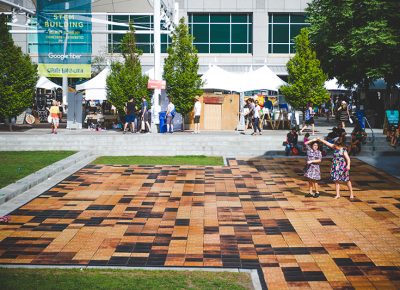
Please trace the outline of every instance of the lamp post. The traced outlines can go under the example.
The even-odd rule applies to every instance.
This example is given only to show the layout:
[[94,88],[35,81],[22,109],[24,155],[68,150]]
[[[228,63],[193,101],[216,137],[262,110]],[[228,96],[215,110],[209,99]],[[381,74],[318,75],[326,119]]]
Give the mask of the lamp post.
[[[161,47],[160,38],[161,34],[160,27],[160,20],[161,16],[160,13],[161,7],[160,0],[153,0],[154,18],[154,71],[153,80],[161,80]],[[157,124],[159,124],[159,114],[160,110],[159,97],[161,93],[161,89],[154,89],[152,101],[152,117],[151,130],[153,133],[157,133]]]

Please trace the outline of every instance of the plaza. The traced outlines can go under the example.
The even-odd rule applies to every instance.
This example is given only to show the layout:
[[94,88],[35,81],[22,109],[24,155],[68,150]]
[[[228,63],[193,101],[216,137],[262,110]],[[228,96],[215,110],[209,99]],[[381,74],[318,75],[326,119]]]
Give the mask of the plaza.
[[[311,289],[397,289],[400,278],[398,228],[400,181],[360,161],[353,160],[352,180],[354,184],[356,199],[352,201],[345,196],[338,200],[333,200],[334,188],[325,175],[321,184],[321,197],[317,199],[305,198],[303,190],[306,184],[302,175],[303,160],[274,158],[229,158],[227,166],[176,166],[88,165],[10,213],[11,222],[1,225],[0,263],[18,265],[45,265],[151,267],[195,267],[257,269],[263,288],[276,289],[296,288]],[[328,172],[329,164],[325,161],[321,167],[323,172]]]

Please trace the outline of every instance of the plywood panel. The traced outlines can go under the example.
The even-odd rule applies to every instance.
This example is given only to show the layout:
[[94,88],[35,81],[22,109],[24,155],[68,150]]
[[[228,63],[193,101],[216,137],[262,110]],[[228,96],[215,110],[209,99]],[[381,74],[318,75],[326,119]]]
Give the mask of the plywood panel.
[[204,104],[204,129],[207,130],[221,130],[222,128],[222,105],[218,104]]

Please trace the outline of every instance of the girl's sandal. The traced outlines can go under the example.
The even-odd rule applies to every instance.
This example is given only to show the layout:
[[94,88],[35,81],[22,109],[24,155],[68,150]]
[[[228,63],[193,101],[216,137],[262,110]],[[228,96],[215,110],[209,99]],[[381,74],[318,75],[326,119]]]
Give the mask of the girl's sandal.
[[7,223],[10,221],[10,217],[8,216],[3,216],[1,217],[0,218],[0,222]]

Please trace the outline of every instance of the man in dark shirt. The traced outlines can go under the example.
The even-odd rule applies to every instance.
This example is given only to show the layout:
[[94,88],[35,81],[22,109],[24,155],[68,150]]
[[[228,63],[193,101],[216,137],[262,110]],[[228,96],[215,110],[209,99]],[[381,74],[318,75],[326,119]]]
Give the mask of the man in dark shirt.
[[142,97],[141,115],[142,122],[144,122],[144,129],[142,125],[141,131],[142,130],[144,130],[146,132],[150,132],[149,115],[148,107],[148,103],[145,96]]
[[136,132],[135,131],[135,105],[133,97],[132,97],[128,100],[130,101],[126,103],[125,110],[126,114],[125,121],[124,130],[123,132],[125,135],[128,124],[130,124],[131,132],[132,133]]

